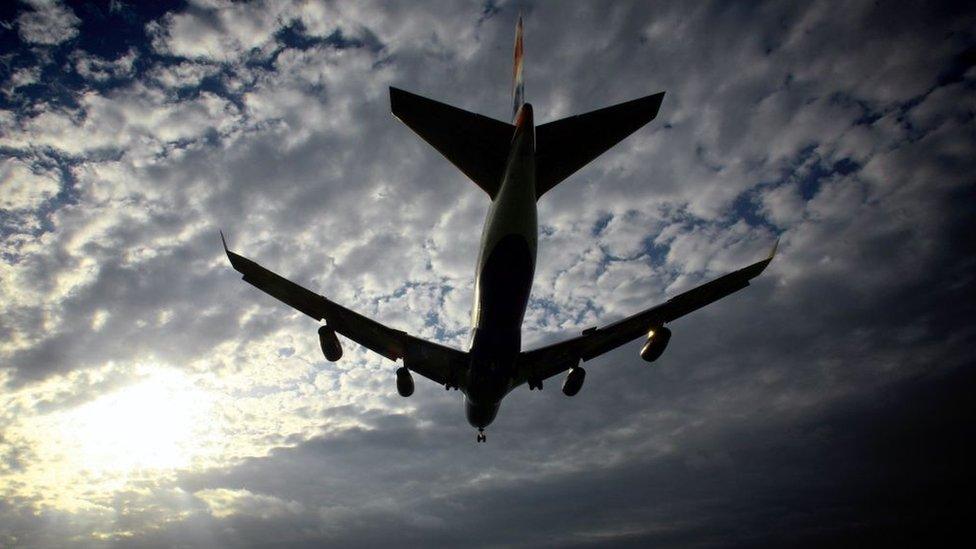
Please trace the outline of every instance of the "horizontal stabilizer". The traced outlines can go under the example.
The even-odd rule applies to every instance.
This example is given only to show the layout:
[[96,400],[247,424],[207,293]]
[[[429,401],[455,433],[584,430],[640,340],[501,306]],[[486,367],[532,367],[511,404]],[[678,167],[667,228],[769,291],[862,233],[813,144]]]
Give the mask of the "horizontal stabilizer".
[[392,87],[390,91],[392,113],[438,151],[487,193],[492,199],[500,186],[515,126],[467,111]]
[[583,114],[566,118],[539,126],[536,131],[536,178],[537,198],[619,142],[656,117],[665,93],[660,93]]

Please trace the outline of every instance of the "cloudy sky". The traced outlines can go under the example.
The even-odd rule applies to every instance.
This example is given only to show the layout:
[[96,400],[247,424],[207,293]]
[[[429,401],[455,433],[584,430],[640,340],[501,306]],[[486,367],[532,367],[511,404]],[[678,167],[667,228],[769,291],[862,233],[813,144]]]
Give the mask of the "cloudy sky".
[[[0,546],[457,546],[776,546],[943,537],[972,519],[975,352],[972,224],[976,191],[976,15],[962,6],[853,2],[309,2],[69,3],[30,0],[0,4]],[[485,194],[389,114],[388,86],[393,85],[507,121],[514,24],[520,9],[525,14],[526,94],[540,123],[665,90],[659,118],[549,193],[540,203],[540,254],[523,340],[527,349],[636,312],[688,287],[760,259],[778,236],[781,254],[750,288],[674,323],[670,349],[653,367],[638,360],[639,341],[589,363],[587,386],[571,400],[550,383],[542,394],[522,388],[507,397],[484,445],[464,419],[459,395],[421,379],[410,400],[396,396],[393,364],[347,341],[344,360],[328,364],[317,349],[316,323],[244,284],[223,257],[217,230],[223,229],[235,250],[385,324],[456,347],[466,342],[478,239],[488,204]]]

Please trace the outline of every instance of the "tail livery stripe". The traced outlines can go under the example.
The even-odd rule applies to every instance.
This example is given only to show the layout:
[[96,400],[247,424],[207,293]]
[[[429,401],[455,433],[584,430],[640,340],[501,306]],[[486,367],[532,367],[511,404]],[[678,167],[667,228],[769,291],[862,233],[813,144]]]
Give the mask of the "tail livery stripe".
[[523,50],[523,25],[521,15],[517,23],[514,53],[513,78],[513,112],[512,116],[514,120],[520,108],[524,101],[524,85],[522,72]]

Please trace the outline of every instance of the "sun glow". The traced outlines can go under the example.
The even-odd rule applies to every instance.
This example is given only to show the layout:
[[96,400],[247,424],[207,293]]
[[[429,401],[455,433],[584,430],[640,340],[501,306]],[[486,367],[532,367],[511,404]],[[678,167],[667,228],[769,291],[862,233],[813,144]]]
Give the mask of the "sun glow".
[[[182,501],[179,480],[183,474],[224,467],[319,434],[329,429],[357,425],[359,420],[308,411],[337,406],[337,402],[319,394],[319,387],[308,380],[308,369],[296,368],[294,363],[273,369],[258,361],[224,377],[207,360],[180,368],[157,364],[107,364],[98,368],[79,370],[5,393],[0,392],[0,431],[0,499],[23,498],[32,502],[36,509],[51,508],[114,521],[120,498],[148,498],[161,493],[168,502]],[[268,343],[267,354],[276,356],[278,344]],[[182,507],[171,512],[183,513]]]
[[200,442],[206,439],[208,420],[212,402],[207,393],[193,386],[187,378],[175,371],[155,372],[149,379],[106,395],[63,414],[57,437],[65,449],[71,449],[70,460],[82,469],[92,473],[124,473],[143,470],[171,469],[188,466],[202,448]]
[[18,448],[31,448],[15,467],[0,471],[0,495],[31,495],[43,504],[66,510],[102,508],[115,491],[146,481],[153,482],[179,469],[188,469],[212,459],[227,442],[217,420],[220,408],[217,394],[200,387],[184,372],[172,368],[145,367],[136,369],[137,381],[75,406],[45,414],[24,418],[4,433],[8,443]]

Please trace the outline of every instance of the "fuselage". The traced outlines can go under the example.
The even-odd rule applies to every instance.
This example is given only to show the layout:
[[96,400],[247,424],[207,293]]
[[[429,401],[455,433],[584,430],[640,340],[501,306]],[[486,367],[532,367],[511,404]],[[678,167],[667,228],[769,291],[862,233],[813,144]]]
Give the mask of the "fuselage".
[[475,300],[472,312],[472,329],[469,353],[471,359],[463,389],[467,419],[475,428],[484,428],[495,418],[502,398],[514,387],[518,357],[521,347],[521,327],[529,298],[536,264],[538,230],[536,209],[535,128],[531,104],[522,104],[515,118],[515,129],[501,185],[490,206],[484,225],[475,276]]

